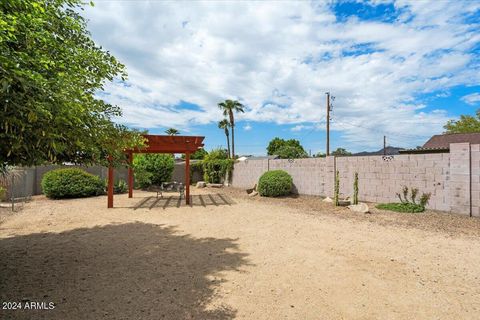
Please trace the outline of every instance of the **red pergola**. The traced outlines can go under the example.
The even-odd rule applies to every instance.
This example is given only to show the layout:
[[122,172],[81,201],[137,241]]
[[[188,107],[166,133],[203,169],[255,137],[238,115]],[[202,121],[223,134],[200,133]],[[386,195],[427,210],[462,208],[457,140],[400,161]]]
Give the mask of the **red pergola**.
[[[151,135],[144,135],[147,141],[146,143],[147,147],[127,150],[129,164],[128,173],[128,185],[129,189],[128,194],[129,199],[133,197],[133,171],[132,167],[133,155],[135,153],[181,153],[185,154],[186,163],[185,174],[185,185],[186,191],[185,196],[186,200],[186,204],[190,204],[190,154],[195,152],[204,146],[203,141],[205,137],[201,136],[179,136]],[[108,171],[108,187],[107,191],[108,197],[108,208],[113,208],[113,197],[114,175],[114,170],[113,166],[109,166]]]

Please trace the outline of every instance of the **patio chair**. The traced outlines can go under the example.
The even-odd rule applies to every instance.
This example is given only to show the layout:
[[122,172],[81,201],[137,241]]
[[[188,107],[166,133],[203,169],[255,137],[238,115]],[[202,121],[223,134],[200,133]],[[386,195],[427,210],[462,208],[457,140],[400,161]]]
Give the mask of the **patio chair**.
[[149,187],[149,191],[152,191],[157,193],[157,197],[163,198],[163,193],[173,193],[178,192],[180,197],[180,199],[185,196],[185,187],[183,183],[179,183],[179,182],[174,181],[172,182],[162,182],[160,186],[156,185],[153,185]]

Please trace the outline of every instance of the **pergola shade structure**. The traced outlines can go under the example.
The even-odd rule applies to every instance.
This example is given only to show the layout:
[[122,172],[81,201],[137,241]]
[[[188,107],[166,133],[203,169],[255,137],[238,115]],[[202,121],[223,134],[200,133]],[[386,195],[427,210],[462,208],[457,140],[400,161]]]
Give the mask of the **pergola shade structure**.
[[[190,204],[190,154],[195,152],[204,146],[203,141],[205,137],[201,136],[181,136],[151,135],[143,135],[146,139],[146,147],[133,149],[124,151],[128,154],[129,167],[128,172],[128,194],[129,198],[133,198],[133,170],[132,165],[134,153],[176,153],[185,154],[186,165],[185,166],[185,196],[186,204]],[[108,175],[108,187],[107,191],[108,199],[108,208],[113,208],[113,197],[114,175],[114,170],[113,166],[109,166]]]

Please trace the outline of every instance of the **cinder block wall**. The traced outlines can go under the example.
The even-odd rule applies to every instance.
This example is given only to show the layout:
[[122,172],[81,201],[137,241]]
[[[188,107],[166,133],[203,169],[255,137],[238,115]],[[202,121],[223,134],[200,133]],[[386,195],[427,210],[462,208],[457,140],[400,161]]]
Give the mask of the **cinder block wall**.
[[353,185],[354,173],[357,172],[359,177],[359,197],[361,201],[382,202],[392,202],[398,200],[396,193],[400,193],[403,186],[419,189],[419,193],[428,192],[432,194],[428,208],[468,215],[480,216],[480,145],[471,145],[467,143],[450,144],[450,153],[400,155],[392,156],[338,157],[316,158],[288,160],[249,160],[235,164],[232,179],[232,186],[242,188],[251,188],[263,173],[269,170],[281,169],[291,173],[294,183],[294,191],[301,194],[327,196],[333,197],[334,180],[335,172],[339,170],[341,195],[346,196],[353,194]]

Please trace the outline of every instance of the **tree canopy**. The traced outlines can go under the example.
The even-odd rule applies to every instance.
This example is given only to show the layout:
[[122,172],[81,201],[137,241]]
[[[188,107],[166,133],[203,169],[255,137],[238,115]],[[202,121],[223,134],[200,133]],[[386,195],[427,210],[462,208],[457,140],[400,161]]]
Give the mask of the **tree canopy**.
[[106,162],[106,155],[113,155],[115,159],[122,157],[124,148],[141,145],[144,139],[136,132],[113,122],[113,118],[121,116],[120,108],[106,103],[97,96],[102,91],[105,82],[119,78],[124,79],[126,75],[123,65],[114,58],[111,54],[95,44],[86,28],[86,23],[79,13],[82,8],[82,0],[25,0],[21,1],[7,0],[0,2],[0,138],[0,163],[10,165],[34,165],[46,162],[58,163],[66,161],[85,164]]
[[352,153],[347,151],[346,149],[342,148],[338,148],[331,153],[334,156],[345,156],[352,155]]
[[172,136],[179,135],[180,133],[180,131],[174,128],[170,128],[166,130],[165,129],[165,133],[168,135]]
[[[201,148],[199,149],[190,155],[190,159],[195,160],[201,160],[205,158],[205,156],[209,153],[203,148]],[[181,158],[184,159],[185,159],[185,154],[182,154]]]
[[459,120],[449,120],[443,129],[446,129],[446,133],[476,133],[480,132],[480,109],[476,111],[476,116],[465,115],[461,115]]
[[295,139],[291,139],[287,140],[276,137],[270,141],[267,147],[267,155],[277,155],[281,158],[286,159],[302,158],[307,157],[307,154],[302,146],[299,141]]

